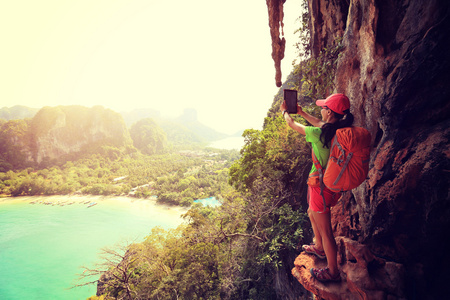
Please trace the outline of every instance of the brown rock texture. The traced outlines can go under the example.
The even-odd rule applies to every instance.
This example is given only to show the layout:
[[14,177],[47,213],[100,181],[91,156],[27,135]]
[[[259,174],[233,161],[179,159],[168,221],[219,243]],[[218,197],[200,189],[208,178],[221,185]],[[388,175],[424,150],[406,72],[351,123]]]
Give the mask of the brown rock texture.
[[[367,246],[345,237],[337,237],[337,242],[339,253],[338,261],[343,266],[341,270],[341,282],[322,283],[311,279],[310,270],[313,267],[326,267],[326,261],[304,253],[299,255],[294,262],[295,266],[292,271],[293,276],[297,278],[304,286],[308,290],[321,299],[387,299],[388,295],[392,298],[393,294],[403,299],[404,282],[401,280],[404,276],[404,267],[400,264],[387,261],[376,256],[369,250]],[[379,288],[383,285],[383,289]]]
[[284,57],[285,45],[286,42],[284,37],[283,26],[283,19],[284,15],[283,10],[283,5],[286,0],[265,0],[268,8],[270,33],[272,41],[272,57],[274,61],[276,73],[275,78],[276,83],[277,87],[281,87],[282,84],[281,79],[282,75],[281,68],[281,61]]
[[439,0],[422,1],[418,0],[381,1],[357,0],[309,0],[313,56],[317,54],[337,37],[343,37],[344,48],[339,61],[335,80],[336,90],[349,96],[357,125],[367,128],[373,136],[373,146],[369,176],[365,183],[344,197],[333,210],[333,225],[338,246],[342,283],[322,284],[311,279],[308,268],[321,263],[302,253],[296,260],[292,273],[305,287],[320,299],[444,299],[448,297],[447,285],[450,279],[448,268],[450,264],[450,209],[449,188],[450,152],[449,148],[450,126],[450,18],[449,1]]

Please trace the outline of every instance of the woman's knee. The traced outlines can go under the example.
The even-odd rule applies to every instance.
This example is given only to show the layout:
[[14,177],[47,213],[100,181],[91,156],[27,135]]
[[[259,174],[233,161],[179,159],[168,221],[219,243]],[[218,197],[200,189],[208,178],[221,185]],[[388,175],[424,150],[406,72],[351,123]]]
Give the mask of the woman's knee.
[[308,216],[311,221],[314,221],[314,212],[309,208],[308,207],[307,212]]
[[315,222],[321,231],[326,232],[324,231],[329,231],[330,228],[331,230],[331,221],[330,214],[328,213],[321,213],[315,212],[311,210],[310,214],[310,218],[313,218]]

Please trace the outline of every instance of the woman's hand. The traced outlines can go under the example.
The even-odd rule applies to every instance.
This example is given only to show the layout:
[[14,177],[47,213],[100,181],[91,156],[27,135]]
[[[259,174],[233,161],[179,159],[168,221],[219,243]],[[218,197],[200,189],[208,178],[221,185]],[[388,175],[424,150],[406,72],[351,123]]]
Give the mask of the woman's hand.
[[283,111],[287,110],[286,102],[284,100],[280,106],[280,111],[283,112]]
[[[287,108],[286,101],[283,101],[281,105],[280,106],[280,110],[281,112],[286,111],[287,111]],[[303,111],[300,105],[297,104],[297,114],[302,114],[303,112]]]

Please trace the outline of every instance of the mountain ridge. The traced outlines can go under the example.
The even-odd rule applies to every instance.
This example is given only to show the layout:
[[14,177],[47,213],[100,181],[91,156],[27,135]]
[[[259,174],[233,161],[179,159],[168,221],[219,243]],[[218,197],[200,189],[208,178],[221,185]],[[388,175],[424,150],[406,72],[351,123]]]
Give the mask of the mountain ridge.
[[[151,108],[139,108],[127,112],[123,111],[119,112],[128,128],[142,119],[149,118],[153,119],[164,131],[168,131],[168,137],[169,141],[177,143],[178,134],[172,133],[178,128],[182,134],[189,136],[192,141],[199,143],[205,143],[215,141],[232,136],[218,131],[198,121],[197,111],[193,108],[185,109],[182,115],[172,118],[162,117],[161,112]],[[20,105],[17,105],[12,107],[4,107],[0,109],[0,119],[3,119],[7,121],[18,119],[32,118],[43,108],[32,108]]]

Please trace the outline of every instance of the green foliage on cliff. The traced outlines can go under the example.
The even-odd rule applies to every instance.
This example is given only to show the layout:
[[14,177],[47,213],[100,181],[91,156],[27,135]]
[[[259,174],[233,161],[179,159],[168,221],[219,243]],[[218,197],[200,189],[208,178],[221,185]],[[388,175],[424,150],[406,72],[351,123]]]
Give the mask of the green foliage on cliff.
[[[302,136],[288,127],[280,114],[274,118],[266,118],[263,131],[249,130],[244,133],[247,142],[241,151],[241,158],[233,164],[230,170],[230,183],[240,192],[253,202],[251,207],[260,209],[266,207],[264,215],[264,222],[258,221],[262,227],[258,230],[264,233],[267,240],[264,244],[265,253],[261,260],[278,268],[282,262],[281,248],[287,248],[293,250],[302,235],[298,221],[302,212],[302,207],[306,207],[306,193],[305,182],[311,166],[309,159],[311,150]],[[304,122],[299,117],[298,122]],[[257,211],[252,215],[259,215]],[[290,227],[294,222],[296,226]]]
[[237,189],[243,191],[252,190],[255,181],[262,178],[278,183],[283,187],[293,180],[300,177],[299,170],[295,168],[300,165],[307,164],[310,153],[309,149],[306,145],[303,138],[296,132],[287,127],[285,121],[280,115],[274,119],[268,118],[265,119],[265,126],[262,131],[256,130],[247,130],[244,132],[245,144],[241,152],[242,155],[238,162],[233,165],[230,171],[230,183],[234,185]]
[[61,107],[44,107],[39,111],[31,121],[30,132],[33,136],[40,136],[48,133],[56,124],[57,128],[65,123],[65,115]]
[[[311,53],[311,42],[310,44],[311,36],[311,18],[309,13],[308,4],[308,0],[302,0],[302,14],[299,18],[300,24],[299,28],[293,33],[298,35],[298,41],[295,45],[297,52],[299,58],[304,60],[310,57]],[[295,65],[295,60],[292,64]]]
[[29,139],[28,132],[29,124],[29,120],[22,120],[14,120],[3,122],[0,126],[0,172],[10,170],[14,168],[24,168],[28,166],[27,162],[27,158],[25,154],[22,150],[28,143]]
[[301,62],[294,68],[294,72],[302,74],[302,95],[317,99],[324,99],[333,92],[335,86],[334,82],[338,59],[343,47],[341,38],[337,38],[331,46],[321,50],[317,56],[309,58]]
[[130,135],[133,141],[134,146],[143,153],[150,155],[158,153],[162,153],[167,146],[167,139],[166,134],[151,118],[146,118],[139,121],[132,126],[130,130]]

